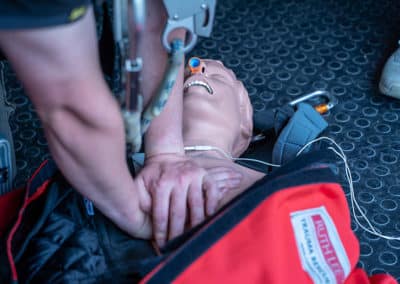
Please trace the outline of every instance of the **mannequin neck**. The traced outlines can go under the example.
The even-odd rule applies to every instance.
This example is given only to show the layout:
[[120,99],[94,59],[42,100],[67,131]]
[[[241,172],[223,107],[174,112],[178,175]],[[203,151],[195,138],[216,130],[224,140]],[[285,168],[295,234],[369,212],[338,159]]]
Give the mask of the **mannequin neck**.
[[[218,150],[211,149],[209,150],[186,150],[186,155],[188,155],[192,157],[200,157],[213,158],[217,159],[232,160]],[[197,139],[195,140],[185,140],[184,143],[185,147],[190,146],[209,146],[218,148],[228,155],[231,155],[230,148],[226,145],[222,145],[222,143],[215,143],[206,139],[202,139],[198,140]]]

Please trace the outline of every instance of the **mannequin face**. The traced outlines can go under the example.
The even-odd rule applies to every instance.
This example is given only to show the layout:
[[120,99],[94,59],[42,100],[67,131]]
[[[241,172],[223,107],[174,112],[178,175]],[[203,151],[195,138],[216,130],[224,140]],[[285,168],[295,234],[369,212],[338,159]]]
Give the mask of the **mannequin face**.
[[233,157],[237,157],[245,151],[249,145],[252,132],[252,109],[248,95],[246,90],[241,82],[237,80],[235,74],[224,66],[220,61],[212,60],[202,60],[200,72],[187,76],[184,84],[185,88],[183,106],[183,135],[185,146],[206,145],[217,146],[230,153]]

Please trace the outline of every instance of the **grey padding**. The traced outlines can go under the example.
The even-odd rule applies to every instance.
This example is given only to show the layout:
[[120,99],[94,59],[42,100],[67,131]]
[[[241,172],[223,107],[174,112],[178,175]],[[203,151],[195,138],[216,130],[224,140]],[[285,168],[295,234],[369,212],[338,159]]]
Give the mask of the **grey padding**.
[[4,76],[4,62],[0,62],[0,169],[7,167],[8,171],[7,182],[0,183],[0,195],[8,192],[12,190],[13,186],[12,182],[15,177],[16,173],[16,164],[14,147],[13,138],[9,122],[10,115],[14,112],[14,108],[7,102],[6,96],[6,92]]

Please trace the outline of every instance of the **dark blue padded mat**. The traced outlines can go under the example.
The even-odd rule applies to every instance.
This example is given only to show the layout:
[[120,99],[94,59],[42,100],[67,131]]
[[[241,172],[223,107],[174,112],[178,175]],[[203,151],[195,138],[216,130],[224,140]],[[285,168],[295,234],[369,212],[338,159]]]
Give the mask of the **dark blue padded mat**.
[[[281,106],[296,97],[317,89],[327,90],[339,100],[339,104],[325,117],[330,125],[325,134],[334,139],[345,151],[352,171],[356,197],[374,226],[386,234],[400,236],[400,169],[398,165],[400,157],[400,101],[380,95],[377,86],[384,62],[397,47],[397,42],[400,37],[400,1],[337,0],[279,0],[260,1],[252,0],[219,0],[213,35],[208,39],[201,39],[191,54],[200,57],[218,59],[234,71],[247,87],[255,112]],[[41,130],[40,122],[10,67],[5,65],[7,97],[16,107],[16,113],[10,118],[15,142],[18,169],[17,186],[22,185],[42,160],[48,157],[47,146]],[[400,281],[400,240],[388,241],[365,232],[353,221],[353,228],[360,241],[361,255],[359,264],[370,274],[388,272]],[[344,187],[349,198],[348,185]]]

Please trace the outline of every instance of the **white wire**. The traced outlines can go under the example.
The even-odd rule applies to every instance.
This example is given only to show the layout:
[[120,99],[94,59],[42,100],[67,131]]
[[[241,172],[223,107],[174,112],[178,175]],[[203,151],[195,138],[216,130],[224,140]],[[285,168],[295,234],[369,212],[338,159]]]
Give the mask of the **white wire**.
[[281,165],[274,164],[270,163],[255,159],[247,158],[232,158],[233,160],[238,161],[246,161],[257,162],[268,166],[275,167],[281,167]]
[[206,145],[200,145],[196,146],[187,146],[183,148],[187,151],[213,151],[213,150],[218,152],[225,156],[227,158],[236,161],[247,161],[260,163],[267,166],[277,167],[281,167],[281,165],[274,164],[259,160],[255,159],[247,158],[235,158],[233,157],[222,149],[218,147]]
[[[313,144],[323,140],[327,141],[335,146],[337,148],[331,147],[327,148],[332,151],[344,162],[345,170],[345,175],[349,184],[351,206],[351,210],[353,214],[355,222],[363,229],[369,233],[376,236],[389,240],[400,240],[400,236],[391,236],[385,235],[380,232],[373,226],[371,222],[368,218],[365,213],[361,208],[356,198],[354,189],[353,180],[350,168],[348,164],[347,158],[342,148],[330,137],[323,136],[309,142],[299,150],[296,156],[298,156],[304,152],[309,146]],[[198,146],[188,146],[183,149],[190,151],[217,151],[222,154],[229,159],[236,160],[248,161],[257,162],[268,166],[277,167],[281,167],[281,165],[277,165],[254,159],[246,158],[235,158],[230,155],[223,150],[219,148],[214,146],[204,145]],[[368,227],[365,226],[358,220],[362,218],[368,225]],[[357,211],[361,216],[356,215]]]
[[[322,140],[326,140],[333,144],[337,149],[332,147],[328,147],[328,149],[334,152],[344,162],[345,170],[345,174],[349,184],[351,207],[355,222],[363,229],[369,233],[376,236],[389,240],[400,240],[400,236],[391,236],[385,235],[378,231],[372,224],[368,218],[365,213],[361,208],[356,198],[354,189],[352,176],[350,168],[346,157],[342,148],[331,138],[324,136],[311,141],[304,146],[297,154],[297,156],[301,154],[306,148],[315,143]],[[368,227],[365,226],[359,221],[362,218],[368,225]],[[357,210],[361,216],[358,216],[356,213]]]

